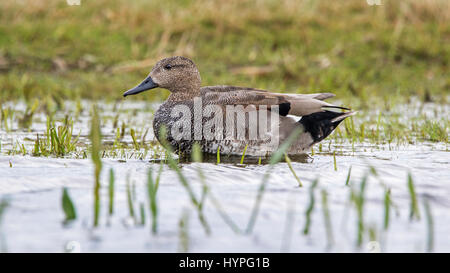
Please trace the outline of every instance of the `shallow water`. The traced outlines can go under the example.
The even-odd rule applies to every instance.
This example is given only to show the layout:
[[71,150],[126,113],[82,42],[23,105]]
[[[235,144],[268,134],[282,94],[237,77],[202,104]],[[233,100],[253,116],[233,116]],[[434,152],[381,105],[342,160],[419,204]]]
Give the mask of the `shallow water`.
[[[152,162],[153,150],[138,158],[131,148],[116,156],[103,158],[100,228],[93,229],[93,165],[90,159],[84,159],[77,153],[61,158],[8,155],[17,142],[24,143],[28,150],[32,147],[36,133],[43,134],[46,127],[44,114],[36,114],[30,131],[19,129],[13,118],[10,132],[0,131],[2,147],[0,158],[0,198],[8,199],[9,205],[0,224],[0,231],[2,235],[1,249],[12,252],[64,252],[74,246],[84,252],[172,252],[180,250],[180,237],[179,220],[187,213],[188,252],[307,252],[376,251],[378,246],[382,252],[421,252],[429,250],[432,241],[432,251],[450,251],[450,156],[448,144],[425,142],[410,144],[376,144],[367,141],[353,145],[347,141],[324,140],[323,150],[303,160],[295,160],[291,164],[304,186],[300,187],[286,163],[278,163],[272,171],[269,165],[221,163],[182,163],[182,170],[197,196],[201,196],[202,186],[197,170],[203,171],[210,192],[220,204],[222,209],[243,232],[246,228],[264,175],[270,171],[270,177],[262,197],[261,206],[252,234],[236,233],[223,219],[208,194],[203,210],[212,234],[207,235],[199,220],[198,215],[176,173],[164,165],[157,196],[159,210],[157,235],[151,235],[146,185],[148,169],[158,172],[159,162]],[[151,110],[155,106],[142,103],[125,102],[118,106],[104,105],[102,130],[106,141],[114,141],[114,117],[118,114],[119,124],[126,122],[129,128],[151,128]],[[358,192],[364,175],[368,175],[364,197],[363,220],[364,224],[363,243],[357,248],[358,215],[354,203],[350,201],[351,190]],[[139,221],[139,204],[145,205],[146,222],[144,226],[136,225],[129,215],[126,186],[127,176],[135,183],[135,195],[134,208]],[[78,219],[69,225],[63,225],[64,216],[61,201],[62,187],[67,187],[77,209]],[[107,217],[108,187],[108,171],[113,168],[116,176],[115,211],[111,218]],[[410,220],[410,195],[407,182],[408,173],[412,174],[420,212],[420,220]],[[310,187],[315,178],[320,180],[314,192],[315,203],[311,216],[310,234],[302,235],[306,220],[305,212],[310,202]],[[81,131],[80,143],[87,143],[89,114],[85,110],[74,124],[74,133]],[[384,197],[387,187],[391,190],[390,226],[384,231],[383,224],[385,214]],[[331,225],[332,240],[328,240],[321,193],[326,191]],[[425,199],[429,203],[433,221],[431,228],[424,207]],[[56,113],[55,119],[62,119],[66,113],[72,113],[69,107]],[[448,117],[449,107],[436,106],[443,117]],[[344,185],[351,166],[350,185]],[[128,132],[122,142],[132,143]],[[153,136],[150,129],[146,141],[151,140]],[[332,151],[336,151],[336,171]],[[13,105],[19,111],[23,105]],[[377,174],[370,172],[372,166]],[[252,163],[249,158],[243,163]],[[81,145],[79,151],[86,148]]]

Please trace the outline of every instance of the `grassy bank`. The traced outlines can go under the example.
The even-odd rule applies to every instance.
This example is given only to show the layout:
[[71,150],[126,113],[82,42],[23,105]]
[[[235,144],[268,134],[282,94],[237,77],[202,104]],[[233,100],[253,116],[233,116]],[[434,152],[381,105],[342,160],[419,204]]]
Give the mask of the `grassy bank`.
[[[382,1],[383,6],[369,6],[365,0],[339,1],[269,1],[141,1],[82,1],[80,6],[68,6],[64,0],[5,1],[0,2],[0,101],[37,98],[58,103],[66,99],[91,98],[121,99],[122,92],[140,81],[159,58],[174,55],[183,55],[194,59],[202,73],[204,85],[230,84],[296,92],[328,91],[338,94],[344,103],[363,109],[374,105],[387,107],[415,95],[425,100],[444,102],[450,89],[449,65],[450,55],[450,5],[446,0],[423,1],[419,0],[401,1]],[[167,90],[146,93],[146,98],[159,100],[168,95]]]

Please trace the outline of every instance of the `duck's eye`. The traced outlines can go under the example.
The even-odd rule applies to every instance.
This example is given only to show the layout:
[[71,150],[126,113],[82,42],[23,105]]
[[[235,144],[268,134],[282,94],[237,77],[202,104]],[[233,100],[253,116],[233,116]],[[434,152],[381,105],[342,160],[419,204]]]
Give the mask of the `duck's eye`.
[[167,70],[168,70],[172,69],[172,65],[168,64],[163,67]]

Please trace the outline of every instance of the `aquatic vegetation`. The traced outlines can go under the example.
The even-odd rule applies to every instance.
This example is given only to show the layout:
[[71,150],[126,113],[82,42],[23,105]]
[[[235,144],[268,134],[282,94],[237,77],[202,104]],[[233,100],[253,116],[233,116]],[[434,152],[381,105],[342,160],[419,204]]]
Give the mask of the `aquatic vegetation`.
[[140,202],[139,205],[140,216],[140,220],[139,225],[144,226],[145,226],[146,222],[145,206],[143,202]]
[[337,171],[337,164],[336,157],[336,153],[334,150],[333,155],[333,161],[334,171]]
[[361,182],[360,183],[360,188],[358,193],[355,189],[351,191],[351,199],[354,203],[357,211],[357,246],[359,247],[362,245],[363,241],[363,234],[365,229],[364,216],[364,208],[365,200],[364,195],[368,177],[368,174],[365,174]]
[[70,196],[67,188],[63,188],[62,199],[62,207],[65,215],[65,219],[64,222],[67,223],[76,219],[77,217],[76,210],[74,205]]
[[[134,224],[138,223],[135,215],[134,200],[132,191],[131,187],[132,188],[129,174],[127,175],[126,184],[126,192],[128,208],[129,213],[129,217],[133,220]],[[134,186],[134,181],[133,184]]]
[[345,184],[347,186],[349,186],[350,181],[351,171],[352,167],[350,166],[347,176]]
[[28,105],[23,116],[23,117],[18,120],[19,126],[26,129],[29,129],[32,123],[32,120],[33,116],[37,109],[39,105],[39,102],[36,98],[32,106]]
[[0,203],[0,224],[3,216],[3,214],[4,212],[8,206],[9,203],[7,199],[6,198],[2,198],[1,202]]
[[[26,224],[62,217],[75,224],[63,226],[76,234],[94,225],[96,236],[106,240],[120,229],[112,217],[134,221],[131,225],[124,220],[130,240],[151,240],[140,250],[147,251],[195,251],[218,242],[227,250],[240,251],[241,245],[257,251],[298,251],[321,251],[325,243],[336,251],[347,251],[357,245],[356,251],[370,251],[363,246],[368,240],[381,243],[383,251],[410,251],[416,245],[428,252],[450,250],[443,227],[449,220],[446,201],[433,193],[445,187],[447,177],[441,174],[448,164],[450,121],[448,65],[450,58],[447,41],[449,6],[445,1],[389,1],[378,7],[368,7],[365,1],[316,1],[312,6],[302,1],[288,0],[275,5],[269,1],[258,1],[258,9],[254,9],[254,1],[189,1],[180,6],[172,0],[162,2],[88,1],[78,11],[56,1],[1,1],[0,32],[0,119],[0,166],[2,177],[0,197],[0,251],[6,251],[6,237],[13,252],[33,245],[32,236],[37,230],[44,251],[59,251],[61,246],[51,246],[53,235],[59,231]],[[137,82],[158,59],[173,55],[192,57],[203,72],[204,84],[234,84],[282,92],[303,93],[319,91],[336,93],[342,105],[351,105],[358,114],[345,120],[326,140],[312,148],[307,163],[279,151],[270,158],[251,158],[244,148],[240,157],[228,158],[218,146],[215,156],[207,157],[195,150],[189,160],[178,157],[154,138],[151,124],[156,104],[167,97],[167,91],[144,94],[147,103],[121,99],[121,95],[131,82]],[[93,204],[87,204],[78,191],[87,191],[84,181],[91,181]],[[104,247],[100,244],[82,243],[90,251],[115,251]],[[28,208],[28,200],[59,209]],[[108,216],[108,229],[101,227],[101,205]],[[342,229],[335,227],[336,217],[342,219]],[[405,181],[403,174],[406,167],[411,170]],[[23,234],[27,243],[16,239]],[[430,185],[432,179],[442,183]],[[283,207],[285,196],[289,205]]]
[[150,206],[149,209],[151,213],[152,221],[152,233],[155,234],[157,233],[158,221],[157,223],[158,213],[158,207],[156,198],[156,194],[158,189],[158,184],[154,181],[153,176],[153,172],[151,168],[150,168],[148,172],[148,179],[147,184],[148,198]]
[[111,168],[109,174],[109,178],[108,191],[109,197],[108,214],[110,218],[114,213],[114,202],[115,184],[115,177],[113,168]]
[[420,215],[417,198],[411,173],[408,173],[408,179],[407,184],[408,182],[408,188],[410,196],[410,220],[415,220],[413,219],[420,220]]
[[[206,221],[203,210],[206,199],[209,192],[209,188],[205,181],[205,177],[200,167],[197,168],[199,178],[202,184],[202,190],[198,207],[199,213],[199,219],[204,227],[208,235],[211,233],[211,229]],[[195,162],[202,162],[202,154],[200,145],[198,143],[194,143],[193,147],[192,156],[192,161]]]
[[285,160],[288,165],[290,170],[297,181],[300,188],[301,187],[303,186],[300,179],[299,178],[295,172],[294,168],[292,167],[292,163],[290,159],[286,153],[285,154]]
[[269,162],[269,167],[264,175],[259,187],[254,206],[251,213],[245,232],[250,235],[254,227],[259,212],[260,206],[264,192],[270,176],[271,170],[273,169],[274,165],[278,163],[282,158],[282,157],[295,139],[296,139],[301,132],[301,129],[295,129],[291,134],[284,143],[282,143],[276,152],[271,155]]
[[136,138],[135,131],[134,129],[130,129],[130,133],[132,138],[134,147],[136,150],[140,150],[140,146],[137,141]]
[[448,122],[437,122],[433,121],[425,120],[425,123],[421,125],[422,129],[420,133],[420,137],[425,140],[429,141],[440,142],[448,142],[449,140],[448,125],[449,127],[448,120],[446,121]]
[[[128,212],[135,226],[147,226],[146,213],[150,215],[150,227],[153,234],[159,234],[159,220],[160,203],[156,197],[160,178],[168,174],[162,171],[166,163],[177,175],[178,179],[184,179],[193,193],[195,192],[192,180],[186,177],[181,168],[172,167],[178,164],[171,154],[166,154],[167,160],[148,167],[147,175],[146,192],[148,203],[148,209],[145,208],[146,204],[139,201],[136,211],[136,184],[129,174],[125,179],[125,192],[127,197],[125,204],[128,208]],[[367,216],[365,210],[366,202],[365,191],[370,175],[376,177],[381,174],[373,165],[368,167],[359,185],[359,190],[355,189],[356,183],[349,184],[344,188],[346,192],[350,192],[351,199],[356,217],[356,244],[362,247],[366,234],[371,242],[378,240],[378,233],[377,224],[373,222],[366,223],[365,219]],[[201,187],[200,196],[194,196],[196,203],[191,202],[198,214],[198,220],[205,230],[206,235],[214,231],[205,218],[205,200],[209,199],[219,215],[230,228],[238,234],[242,232],[240,228],[222,208],[218,200],[209,189],[206,182],[207,178],[200,164],[195,167]],[[327,249],[335,245],[336,238],[333,229],[332,204],[337,204],[329,200],[327,191],[322,184],[320,188],[321,205]],[[312,236],[310,231],[314,226],[312,221],[315,205],[315,190],[319,185],[317,178],[310,185],[308,191],[309,199],[304,213],[302,234]],[[384,232],[388,232],[393,220],[390,214],[393,207],[392,195],[390,189],[374,180],[380,187],[386,189],[381,197],[383,210],[380,225]],[[179,251],[188,251],[190,247],[188,227],[189,217],[185,209],[178,223],[178,233]],[[424,199],[426,233],[426,243],[427,251],[432,251],[434,247],[434,228],[432,215],[428,200]],[[286,212],[287,216],[281,243],[282,250],[288,250],[291,243],[287,241],[292,239],[291,229],[295,208],[291,206]],[[63,189],[62,207],[67,219],[72,221],[81,218],[75,213],[75,208],[67,190]],[[115,197],[111,194],[117,181],[112,167],[109,171],[108,181],[109,209]],[[267,190],[260,185],[257,191],[257,197],[251,213],[255,212],[255,206],[260,206],[263,201],[261,194]],[[256,222],[256,215],[252,214],[247,226],[246,234],[250,234]],[[192,155],[192,161],[198,163],[202,161],[202,157],[197,146]],[[276,160],[280,160],[284,154],[282,150],[275,160],[270,159],[273,165]],[[293,199],[296,191],[303,191],[297,187],[290,192]],[[270,178],[265,172],[264,179],[269,179],[261,182],[269,182]],[[344,180],[349,181],[350,168]],[[157,173],[152,170],[156,165],[159,169]],[[112,217],[112,210],[108,209],[108,213]],[[407,181],[411,181],[410,174]],[[97,205],[94,201],[94,210]],[[189,190],[184,191],[189,195]]]
[[384,221],[383,226],[384,230],[387,230],[389,227],[390,216],[391,198],[391,193],[390,189],[386,189],[388,190],[385,190],[384,203]]
[[[433,137],[426,137],[428,116],[422,114],[417,116],[415,112],[410,112],[400,120],[399,115],[403,114],[403,107],[393,108],[391,112],[383,114],[379,128],[380,139],[376,137],[375,129],[367,130],[377,126],[377,120],[370,113],[366,117],[358,116],[350,123],[357,129],[360,123],[365,129],[362,133],[357,130],[353,132],[352,125],[339,127],[322,143],[318,144],[314,155],[332,155],[334,168],[338,168],[338,161],[336,157],[346,154],[354,155],[358,147],[370,145],[371,149],[385,149],[385,143],[389,150],[395,150],[408,145],[424,143],[437,146],[443,143],[449,147],[448,136],[450,129],[450,121],[447,117],[450,112],[448,106],[435,106],[443,109],[437,113],[435,127],[438,133],[434,133]],[[89,112],[85,111],[76,118],[76,103],[70,102],[72,106],[66,106],[64,115],[58,111],[51,116],[43,113],[38,108],[32,119],[31,131],[21,129],[16,118],[11,121],[8,126],[12,126],[12,132],[5,132],[0,138],[0,154],[17,155],[27,155],[48,157],[87,158],[90,153],[90,143],[87,137],[88,129]],[[133,116],[134,111],[122,110],[117,113],[106,108],[112,107],[114,111],[114,105],[105,105],[97,109],[103,123],[109,128],[118,115],[124,121],[129,119],[134,121],[132,126],[123,124],[115,129],[114,125],[103,132],[101,158],[115,158],[123,160],[134,159],[151,160],[164,158],[165,149],[151,135],[149,140],[145,140],[149,131],[149,127],[144,120],[138,119]],[[338,148],[350,143],[353,151],[344,153]],[[216,155],[216,164],[221,164],[221,154],[219,146]],[[19,116],[21,112],[13,107],[6,107]],[[15,136],[23,133],[27,135],[23,138],[16,138]],[[404,107],[409,108],[415,107],[413,103]],[[146,115],[151,114],[151,110],[141,114]],[[241,159],[246,158],[244,150]],[[427,112],[432,110],[432,105]]]
[[0,202],[0,252],[6,252],[7,248],[6,249],[6,244],[4,236],[2,232],[2,222],[5,211],[9,205],[9,203],[8,199],[4,198],[2,198]]
[[176,161],[174,160],[172,155],[171,152],[168,152],[167,155],[168,164],[170,168],[176,172],[182,185],[186,190],[190,198],[192,203],[195,207],[199,207],[199,202],[196,197],[188,181],[184,176],[181,171],[181,170],[178,166]]
[[431,209],[429,203],[427,199],[424,199],[423,203],[424,205],[424,209],[426,217],[427,231],[427,236],[426,251],[428,252],[432,252],[434,247],[434,223],[432,214]]
[[102,165],[100,153],[101,147],[101,137],[100,120],[97,108],[95,105],[92,110],[91,129],[90,133],[91,143],[91,152],[92,160],[95,166],[94,171],[95,184],[94,187],[94,227],[97,227],[99,225],[100,207],[100,176]]
[[304,228],[303,229],[303,234],[305,235],[309,234],[309,232],[312,221],[311,222],[312,217],[312,213],[314,209],[315,203],[315,198],[314,191],[318,184],[319,179],[316,179],[311,185],[309,189],[309,203],[305,212],[305,219],[306,219]]
[[164,164],[163,166],[163,161],[161,161],[159,169],[156,177],[155,184],[155,191],[157,191],[158,190],[161,178],[161,173],[162,175]]
[[10,126],[8,124],[8,119],[9,117],[12,123],[12,121],[13,115],[9,113],[12,111],[8,108],[2,109],[4,108],[0,108],[1,112],[1,119],[2,123],[1,124],[5,131],[9,132],[10,130]]
[[248,147],[248,145],[246,145],[243,151],[240,163],[242,165],[244,162],[245,155]]
[[216,164],[220,164],[220,146],[218,146],[216,156],[217,154],[217,159]]
[[330,247],[334,243],[332,227],[329,209],[328,206],[328,193],[323,188],[321,191],[321,197],[323,214],[325,226],[327,241],[327,245]]
[[190,241],[189,238],[189,230],[188,232],[189,224],[189,211],[186,209],[184,209],[179,221],[179,244],[178,251],[181,252],[188,252],[189,248]]
[[[68,155],[76,150],[76,146],[78,142],[80,134],[74,138],[73,133],[73,121],[66,118],[63,125],[57,127],[53,124],[47,116],[47,129],[45,134],[43,137],[39,137],[39,134],[36,135],[36,139],[34,143],[34,148],[32,152],[32,156],[49,156],[51,155],[59,157],[63,157]],[[22,153],[26,154],[25,146],[22,143]]]
[[[162,143],[162,144],[166,150],[166,156],[168,163],[169,167],[177,173],[179,180],[184,188],[185,188],[190,198],[192,203],[197,210],[198,216],[203,228],[204,228],[206,234],[210,235],[211,230],[206,220],[202,211],[202,201],[199,201],[195,195],[193,190],[190,184],[183,174],[176,161],[174,160],[171,147],[166,143]],[[160,134],[162,136],[166,135],[165,127],[162,127]],[[166,139],[163,136],[162,139]]]

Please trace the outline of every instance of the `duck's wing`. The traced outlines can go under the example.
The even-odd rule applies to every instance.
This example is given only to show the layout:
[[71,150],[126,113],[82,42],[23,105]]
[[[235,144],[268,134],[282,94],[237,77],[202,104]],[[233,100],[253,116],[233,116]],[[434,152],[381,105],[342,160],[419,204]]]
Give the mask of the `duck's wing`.
[[321,101],[334,96],[335,95],[331,93],[299,94],[272,93],[264,90],[232,86],[209,86],[201,88],[202,96],[206,101],[207,104],[227,105],[241,105],[245,106],[249,105],[253,105],[257,108],[262,105],[267,106],[269,110],[271,106],[279,106],[279,114],[284,116],[288,115],[301,116],[323,111],[327,108],[336,108],[350,110],[346,108],[337,106]]

